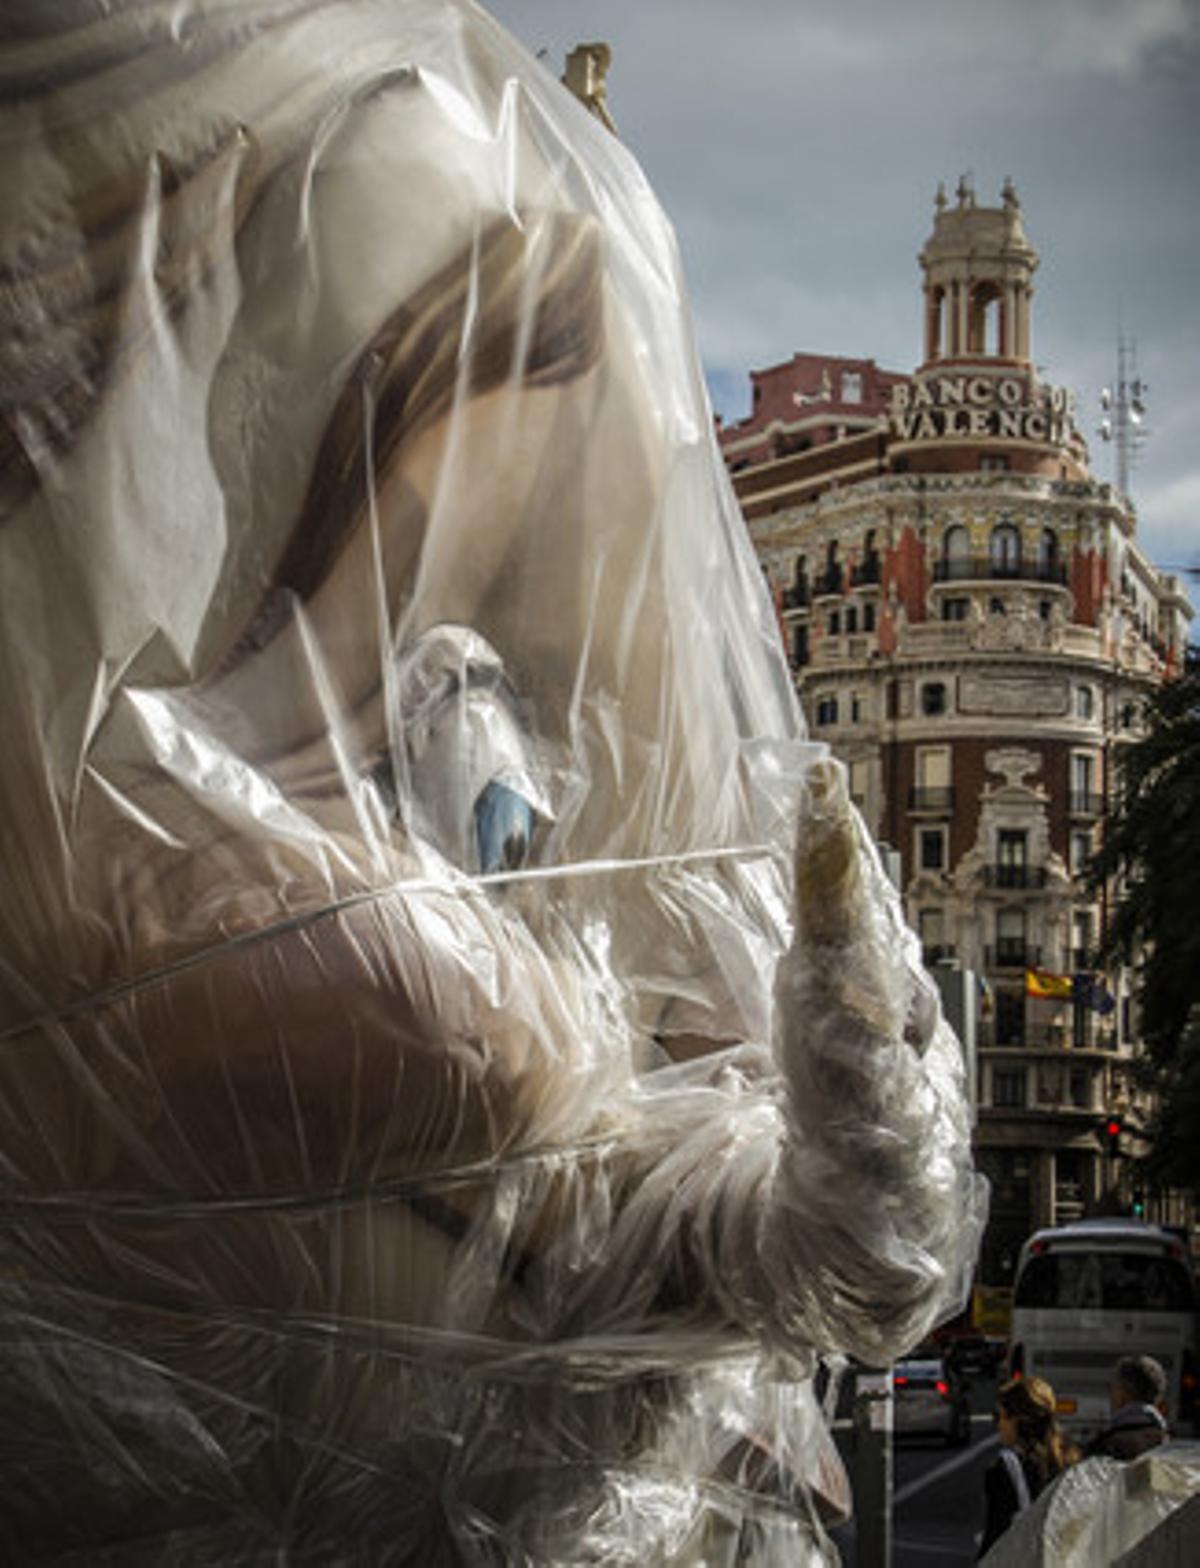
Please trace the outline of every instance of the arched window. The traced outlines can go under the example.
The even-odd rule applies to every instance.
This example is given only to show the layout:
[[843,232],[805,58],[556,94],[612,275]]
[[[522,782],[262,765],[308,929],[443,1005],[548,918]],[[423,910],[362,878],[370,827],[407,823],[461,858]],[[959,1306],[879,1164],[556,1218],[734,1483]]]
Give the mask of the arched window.
[[987,281],[977,285],[971,293],[968,328],[968,352],[981,355],[999,354],[1001,350],[1000,291],[995,282]]
[[790,608],[804,608],[810,603],[810,595],[806,556],[799,554],[794,558],[792,586],[785,600]]
[[1014,524],[1007,522],[996,525],[991,534],[990,551],[992,573],[997,576],[1014,577],[1019,576],[1021,563],[1021,539],[1019,530]]
[[970,576],[969,539],[968,529],[960,524],[953,524],[945,530],[942,543],[943,563],[941,575],[943,581],[963,580]]
[[838,544],[836,540],[828,542],[822,591],[826,593],[836,593],[842,591],[843,583],[843,569],[839,557],[839,549]]
[[1038,551],[1038,562],[1043,580],[1053,580],[1057,577],[1059,569],[1059,543],[1057,533],[1052,528],[1046,528],[1040,533]]

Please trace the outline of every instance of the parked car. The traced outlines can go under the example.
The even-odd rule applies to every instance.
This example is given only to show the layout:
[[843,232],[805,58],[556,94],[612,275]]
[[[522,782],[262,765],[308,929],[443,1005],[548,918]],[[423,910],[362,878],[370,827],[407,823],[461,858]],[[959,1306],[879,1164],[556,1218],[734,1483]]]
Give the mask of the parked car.
[[971,1440],[971,1415],[966,1389],[958,1373],[951,1368],[943,1356],[933,1353],[903,1359],[894,1368],[894,1426],[896,1436],[940,1436],[949,1446],[964,1446]]

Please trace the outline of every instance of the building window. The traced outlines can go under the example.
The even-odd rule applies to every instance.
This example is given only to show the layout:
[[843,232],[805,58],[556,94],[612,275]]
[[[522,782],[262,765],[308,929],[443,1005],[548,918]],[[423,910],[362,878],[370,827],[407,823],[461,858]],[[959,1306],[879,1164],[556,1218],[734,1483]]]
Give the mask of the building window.
[[1125,703],[1121,710],[1121,724],[1123,728],[1130,729],[1134,727],[1136,723],[1136,710],[1134,704],[1130,703]]
[[947,706],[947,696],[945,684],[940,682],[930,682],[923,685],[921,691],[921,703],[923,713],[928,716],[933,716],[945,713]]
[[951,755],[949,746],[917,747],[915,762],[915,785],[912,805],[914,809],[944,811],[951,810],[953,803],[953,791],[951,785]]
[[838,720],[838,700],[836,696],[827,695],[818,699],[816,706],[816,724],[820,726],[836,724]]
[[869,764],[865,759],[850,761],[848,768],[848,781],[851,801],[860,810],[865,809],[868,785]]
[[875,632],[876,616],[874,602],[866,602],[862,608],[862,617],[863,631],[867,633]]
[[1014,524],[1005,522],[997,525],[992,531],[990,545],[990,560],[993,574],[1006,577],[1019,575],[1021,560],[1021,539],[1019,531]]
[[946,863],[946,841],[945,830],[941,828],[922,828],[919,833],[919,863],[921,871],[944,871]]
[[1012,888],[1024,888],[1029,885],[1027,833],[1023,830],[999,829],[997,837],[997,859],[995,879],[996,886]]
[[1024,1107],[1026,1102],[1026,1074],[1024,1069],[1015,1069],[993,1068],[992,1079],[992,1102],[994,1107],[1015,1109]]
[[942,909],[923,909],[918,912],[918,928],[923,954],[926,962],[935,962],[946,953],[944,933],[944,918]]
[[1075,911],[1072,917],[1072,942],[1071,965],[1074,970],[1087,970],[1090,966],[1093,944],[1093,923],[1090,911]]
[[1030,960],[1026,940],[1026,916],[1023,908],[1006,908],[998,911],[996,918],[996,941],[995,964],[1000,967],[1024,967]]
[[853,606],[848,606],[845,612],[845,629],[848,634],[853,634],[857,631],[858,623],[858,618],[857,607]]
[[948,622],[966,622],[969,615],[969,599],[961,597],[942,599],[942,620]]
[[1093,689],[1086,685],[1080,685],[1075,688],[1074,696],[1076,717],[1083,719],[1092,719],[1094,712],[1094,698]]
[[1071,874],[1078,876],[1083,874],[1092,856],[1092,836],[1089,830],[1076,830],[1071,833]]
[[825,566],[821,590],[826,593],[838,593],[842,591],[844,578],[843,569],[839,557],[839,549],[837,540],[832,540],[827,545]]
[[1071,810],[1077,813],[1093,814],[1099,810],[1099,803],[1095,789],[1095,769],[1093,756],[1088,753],[1072,753],[1070,779]]
[[856,724],[861,721],[862,713],[862,707],[860,694],[856,692],[852,692],[850,700],[850,722]]
[[841,375],[841,401],[847,403],[861,403],[863,394],[862,373],[846,371]]
[[1038,563],[1045,577],[1050,581],[1055,576],[1059,558],[1059,543],[1057,534],[1053,529],[1047,528],[1040,533],[1038,548]]
[[808,629],[806,625],[793,628],[792,639],[792,662],[795,668],[803,668],[809,663],[809,650]]
[[1072,1069],[1069,1075],[1069,1097],[1071,1106],[1082,1109],[1090,1109],[1090,1076],[1085,1069]]
[[1025,1000],[1023,992],[998,988],[995,993],[995,1036],[997,1045],[1022,1045],[1024,1041],[1025,1019]]
[[841,628],[841,617],[839,611],[831,611],[827,618],[827,631],[830,636],[839,636]]

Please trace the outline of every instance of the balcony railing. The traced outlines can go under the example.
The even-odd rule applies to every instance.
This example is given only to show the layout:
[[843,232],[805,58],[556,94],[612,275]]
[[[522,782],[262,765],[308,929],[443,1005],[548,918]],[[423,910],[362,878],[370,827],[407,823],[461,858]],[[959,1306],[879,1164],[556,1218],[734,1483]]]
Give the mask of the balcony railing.
[[954,809],[955,791],[953,786],[934,787],[918,786],[911,789],[909,793],[909,807],[910,811],[939,812],[948,812]]
[[877,554],[865,558],[853,567],[851,573],[851,585],[855,587],[865,586],[879,583],[881,579],[881,559]]
[[1061,1024],[1026,1023],[1024,1027],[1024,1040],[1029,1047],[1041,1049],[1065,1049],[1072,1043],[1069,1026]]
[[985,964],[988,969],[1037,967],[1041,962],[1041,948],[1028,943],[1023,939],[1012,938],[1008,939],[1000,938],[994,946],[985,948]]
[[984,867],[984,878],[986,886],[1004,889],[1039,889],[1045,887],[1047,879],[1046,867],[1034,867],[1017,864],[994,864]]
[[839,565],[828,568],[817,577],[815,588],[815,593],[819,596],[840,594],[844,591],[845,579],[843,568]]
[[952,557],[938,560],[934,564],[933,579],[935,583],[954,583],[1002,580],[1040,582],[1065,586],[1068,580],[1066,563],[1061,561],[1015,560],[993,560],[988,557]]
[[1103,811],[1103,796],[1095,792],[1071,790],[1069,794],[1069,811],[1072,816],[1100,816]]
[[812,600],[808,583],[804,582],[785,589],[782,596],[782,605],[785,610],[790,610],[807,608]]

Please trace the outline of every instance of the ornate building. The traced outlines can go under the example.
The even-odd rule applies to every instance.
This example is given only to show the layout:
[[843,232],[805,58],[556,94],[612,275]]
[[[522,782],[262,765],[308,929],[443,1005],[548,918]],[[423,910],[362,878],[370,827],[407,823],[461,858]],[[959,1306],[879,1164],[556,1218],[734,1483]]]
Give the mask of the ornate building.
[[982,977],[977,1069],[979,1162],[993,1181],[993,1210],[980,1274],[988,1283],[1005,1283],[1021,1241],[1036,1226],[1134,1205],[1130,1164],[1146,1111],[1129,1068],[1139,1043],[1128,977],[1094,969],[1108,895],[1092,896],[1082,877],[1112,793],[1116,751],[1139,733],[1141,697],[1179,665],[1192,611],[1176,579],[1155,569],[1139,550],[1130,502],[1091,476],[1071,393],[1041,380],[1031,356],[1032,277],[1038,264],[1010,181],[997,208],[981,207],[964,180],[952,205],[939,189],[932,233],[919,257],[924,283],[924,361],[911,376],[878,370],[873,362],[801,356],[755,375],[752,415],[718,430],[752,536],[773,591],[808,723],[848,765],[852,792],[874,833],[898,852],[909,913],[931,963],[954,962]]

